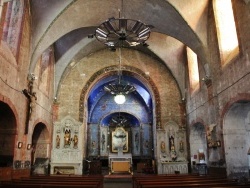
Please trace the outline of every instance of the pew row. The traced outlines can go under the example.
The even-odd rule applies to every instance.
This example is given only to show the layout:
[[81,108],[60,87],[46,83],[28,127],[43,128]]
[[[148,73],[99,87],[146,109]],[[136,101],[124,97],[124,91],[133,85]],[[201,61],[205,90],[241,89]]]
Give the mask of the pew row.
[[133,184],[133,188],[151,188],[170,187],[174,187],[178,188],[183,187],[250,187],[249,183],[239,185],[236,181],[233,181],[226,178],[228,177],[222,176],[213,176],[205,175],[207,176],[192,175],[188,174],[186,175],[147,175],[133,176],[132,180]]
[[28,187],[44,188],[53,187],[51,188],[61,187],[65,187],[76,188],[80,187],[87,188],[103,188],[103,176],[99,175],[89,175],[87,176],[38,176],[22,177],[18,179],[13,179],[9,181],[1,181],[0,187],[7,187],[5,188],[11,187],[15,187],[20,188],[25,187],[30,188]]

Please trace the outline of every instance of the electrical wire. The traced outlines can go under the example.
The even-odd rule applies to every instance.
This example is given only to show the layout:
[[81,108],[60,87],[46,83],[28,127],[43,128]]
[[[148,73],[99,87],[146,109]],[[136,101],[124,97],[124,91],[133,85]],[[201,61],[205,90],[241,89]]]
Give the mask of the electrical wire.
[[[5,85],[6,85],[13,90],[22,94],[24,94],[23,91],[21,91],[15,88],[10,85],[5,81],[4,81],[2,77],[0,75],[0,78]],[[52,112],[48,110],[44,107],[38,103],[36,101],[36,104],[46,111],[53,116],[53,113]]]
[[222,90],[218,93],[216,93],[218,94],[212,97],[208,100],[203,103],[199,106],[194,109],[185,115],[189,116],[187,115],[189,115],[201,107],[202,107],[207,103],[213,99],[217,97],[222,93],[233,86],[245,77],[250,74],[250,72],[248,72],[245,74],[233,83]]

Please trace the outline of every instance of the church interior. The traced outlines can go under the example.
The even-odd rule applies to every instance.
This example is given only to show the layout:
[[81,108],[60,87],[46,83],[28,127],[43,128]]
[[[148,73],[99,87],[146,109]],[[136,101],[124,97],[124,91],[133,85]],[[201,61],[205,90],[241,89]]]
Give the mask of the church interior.
[[250,167],[250,59],[250,0],[82,0],[0,0],[0,145],[0,180],[7,180],[28,176],[65,176],[104,175],[108,177],[113,175],[131,177],[138,174],[167,175],[188,175],[192,174],[205,175],[222,175],[229,179],[244,180],[248,182]]

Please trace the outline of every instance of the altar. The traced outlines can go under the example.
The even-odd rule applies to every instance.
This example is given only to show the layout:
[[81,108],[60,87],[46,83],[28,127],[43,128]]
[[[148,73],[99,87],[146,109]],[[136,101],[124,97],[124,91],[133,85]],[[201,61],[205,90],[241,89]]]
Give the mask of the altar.
[[108,162],[109,160],[109,174],[118,173],[128,173],[133,174],[132,163],[132,157],[131,153],[122,154],[124,153],[120,154],[110,154],[109,157]]
[[161,162],[161,166],[162,170],[161,174],[174,174],[178,172],[178,173],[183,174],[187,174],[188,172],[188,163],[187,161],[183,161],[181,162]]

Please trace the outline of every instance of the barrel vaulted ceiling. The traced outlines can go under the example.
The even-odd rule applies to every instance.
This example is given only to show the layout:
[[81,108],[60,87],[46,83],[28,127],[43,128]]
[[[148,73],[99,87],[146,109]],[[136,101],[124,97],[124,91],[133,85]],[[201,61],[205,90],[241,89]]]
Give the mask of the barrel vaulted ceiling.
[[99,50],[106,47],[94,38],[88,38],[88,34],[94,34],[96,28],[103,22],[109,18],[113,17],[118,18],[123,3],[123,18],[139,20],[145,24],[153,26],[149,40],[147,41],[148,47],[138,47],[135,49],[150,55],[157,56],[170,70],[177,81],[180,88],[184,90],[184,85],[183,81],[185,78],[183,74],[185,67],[182,63],[185,50],[185,46],[189,46],[198,56],[201,61],[202,69],[208,63],[207,56],[207,37],[206,33],[208,9],[210,1],[208,0],[122,0],[105,0],[31,0],[32,30],[32,45],[30,65],[30,72],[34,71],[37,61],[40,56],[49,46],[53,45],[55,49],[55,83],[57,87],[62,76],[65,70],[69,64],[77,62],[86,56]]

